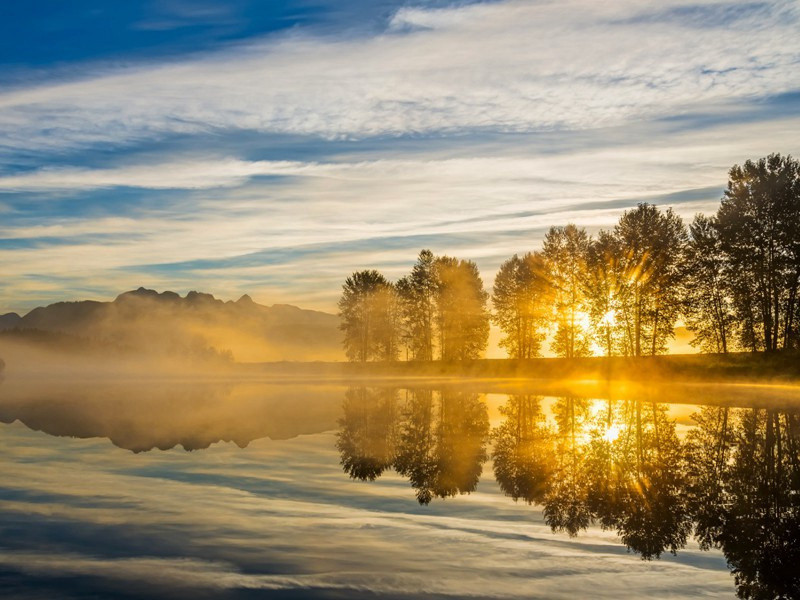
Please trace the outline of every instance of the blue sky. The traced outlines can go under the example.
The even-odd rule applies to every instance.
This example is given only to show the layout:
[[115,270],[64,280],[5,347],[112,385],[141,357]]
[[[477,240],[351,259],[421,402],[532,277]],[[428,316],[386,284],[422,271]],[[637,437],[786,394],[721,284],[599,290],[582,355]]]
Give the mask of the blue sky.
[[356,268],[375,267],[396,278],[409,269],[421,247],[476,260],[489,286],[499,263],[512,254],[538,248],[546,228],[571,221],[595,231],[613,225],[622,210],[643,200],[672,206],[688,220],[697,212],[716,209],[730,165],[773,152],[800,154],[800,9],[796,2],[666,2],[566,0],[562,2],[254,1],[30,1],[0,5],[0,312],[27,310],[59,299],[107,299],[139,285],[182,292],[196,288],[229,299],[248,292],[261,303],[287,302],[333,312],[343,277]]

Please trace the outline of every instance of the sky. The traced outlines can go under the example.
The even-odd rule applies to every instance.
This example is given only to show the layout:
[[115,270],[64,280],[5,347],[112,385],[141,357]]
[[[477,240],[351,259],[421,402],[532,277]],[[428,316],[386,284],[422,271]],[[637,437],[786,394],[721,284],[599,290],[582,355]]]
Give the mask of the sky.
[[685,219],[717,209],[730,166],[775,152],[800,156],[800,2],[780,0],[762,2],[593,0],[458,2],[404,0],[166,1],[31,0],[0,3],[0,314],[71,299],[111,300],[120,292],[141,286],[184,293],[196,289],[230,300],[247,293],[262,304],[285,303],[334,312],[344,277],[356,269],[378,268],[393,280],[408,272],[421,248],[477,261],[488,288],[499,265],[512,254],[538,249],[548,227],[573,222],[593,232],[613,226],[623,210],[643,201],[673,207]]

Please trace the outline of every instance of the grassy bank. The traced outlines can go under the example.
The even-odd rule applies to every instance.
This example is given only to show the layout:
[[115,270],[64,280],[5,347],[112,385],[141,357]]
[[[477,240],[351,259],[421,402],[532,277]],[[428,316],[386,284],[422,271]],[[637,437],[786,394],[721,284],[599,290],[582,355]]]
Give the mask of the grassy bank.
[[411,362],[400,361],[389,363],[267,363],[246,366],[245,370],[272,374],[359,377],[398,377],[502,379],[569,380],[605,380],[645,382],[650,381],[667,382],[672,381],[730,383],[736,382],[789,383],[800,383],[800,353],[778,352],[766,354],[758,353],[702,354],[671,355],[642,357],[542,358],[524,360],[490,359],[459,362]]

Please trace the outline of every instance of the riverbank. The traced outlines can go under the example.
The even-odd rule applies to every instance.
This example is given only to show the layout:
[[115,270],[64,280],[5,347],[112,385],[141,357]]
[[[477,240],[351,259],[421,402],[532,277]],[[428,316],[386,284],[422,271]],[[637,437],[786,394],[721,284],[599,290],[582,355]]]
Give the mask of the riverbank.
[[639,357],[539,358],[523,360],[489,359],[455,362],[429,361],[401,361],[381,363],[301,363],[287,362],[238,365],[244,371],[262,374],[336,376],[365,378],[378,377],[462,378],[475,379],[587,380],[600,381],[604,380],[646,382],[651,381],[662,383],[672,381],[722,383],[773,383],[800,384],[800,352],[778,352],[773,353],[686,354]]

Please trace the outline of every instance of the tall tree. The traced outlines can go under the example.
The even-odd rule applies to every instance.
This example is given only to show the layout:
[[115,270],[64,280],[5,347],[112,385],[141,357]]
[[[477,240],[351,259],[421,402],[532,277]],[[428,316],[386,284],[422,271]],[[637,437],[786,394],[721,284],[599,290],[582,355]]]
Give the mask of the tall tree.
[[544,338],[552,316],[552,288],[545,272],[545,262],[539,253],[527,253],[520,258],[517,254],[502,264],[495,278],[492,299],[494,307],[493,320],[505,334],[499,344],[507,350],[511,358],[525,359],[539,356],[541,343]]
[[584,289],[592,330],[597,345],[604,349],[606,356],[610,356],[617,352],[626,355],[631,354],[632,345],[628,342],[633,339],[631,324],[625,321],[625,314],[622,310],[626,300],[627,285],[622,270],[622,253],[619,241],[611,232],[600,231],[595,239],[591,240],[587,256],[587,270]]
[[726,353],[732,346],[732,334],[735,324],[732,302],[731,288],[728,284],[730,275],[722,248],[715,218],[697,214],[689,229],[690,235],[686,257],[685,301],[684,312],[688,329],[694,333],[695,337],[692,343],[706,352]]
[[797,345],[798,336],[797,325],[798,286],[800,282],[800,182],[800,164],[789,156],[773,155],[754,161],[746,161],[742,166],[736,165],[729,171],[729,181],[717,215],[721,243],[730,263],[736,297],[736,307],[739,318],[745,323],[742,342],[752,348],[770,351]]
[[587,257],[590,241],[586,231],[572,224],[562,227],[551,227],[545,237],[542,254],[545,260],[549,277],[553,287],[557,322],[557,328],[552,349],[556,354],[569,358],[580,356],[588,356],[590,352],[588,325],[583,317],[588,316],[585,310],[584,284],[587,272]]
[[340,328],[344,333],[344,346],[348,360],[363,362],[371,360],[392,360],[396,358],[398,349],[397,340],[398,321],[397,316],[397,300],[394,286],[381,274],[375,270],[357,271],[347,278],[343,286],[343,292],[338,304],[341,322]]
[[683,277],[683,260],[687,234],[682,221],[670,208],[662,212],[656,206],[642,202],[636,208],[624,212],[613,233],[619,239],[622,255],[623,273],[626,281],[623,307],[624,317],[632,326],[632,338],[633,354],[637,356],[648,354],[653,355],[665,351],[667,339],[674,335],[674,325],[680,312],[681,302],[680,288]]
[[485,350],[488,342],[489,326],[489,314],[487,308],[488,295],[484,289],[477,265],[471,261],[445,256],[435,259],[433,268],[436,282],[436,321],[441,360],[466,360],[479,358]]
[[435,299],[437,288],[434,270],[435,257],[430,250],[422,249],[410,274],[397,281],[397,289],[400,299],[402,311],[403,333],[407,346],[414,360],[432,360],[434,356],[434,327]]

